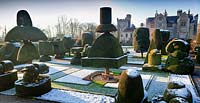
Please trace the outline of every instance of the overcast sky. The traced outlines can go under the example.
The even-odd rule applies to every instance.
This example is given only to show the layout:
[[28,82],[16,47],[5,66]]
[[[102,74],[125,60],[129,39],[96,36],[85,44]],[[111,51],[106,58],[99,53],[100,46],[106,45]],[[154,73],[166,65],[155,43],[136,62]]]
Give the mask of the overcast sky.
[[113,16],[112,20],[113,24],[116,24],[118,18],[123,19],[126,15],[127,14],[131,14],[132,16],[132,23],[136,25],[137,26],[139,26],[141,22],[145,23],[147,17],[152,17],[155,15],[155,11],[158,10],[159,13],[163,13],[166,8],[168,15],[176,15],[176,11],[181,8],[183,11],[187,11],[190,9],[191,13],[195,14],[195,15],[200,13],[200,0],[0,0],[0,25],[1,27],[6,25],[8,29],[10,29],[15,26],[16,26],[16,15],[18,10],[24,9],[28,11],[32,19],[33,23],[33,25],[40,28],[44,28],[48,25],[55,25],[57,22],[57,18],[60,16],[65,16],[68,18],[76,18],[81,22],[87,22],[99,24],[99,8],[104,6],[108,6],[112,7],[112,16]]

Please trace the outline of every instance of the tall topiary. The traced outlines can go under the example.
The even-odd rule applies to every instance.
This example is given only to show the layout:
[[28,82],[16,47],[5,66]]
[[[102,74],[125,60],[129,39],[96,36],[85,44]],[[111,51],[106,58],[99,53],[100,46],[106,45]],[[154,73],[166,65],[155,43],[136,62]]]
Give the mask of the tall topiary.
[[166,55],[167,54],[165,48],[165,47],[167,44],[169,40],[170,36],[170,32],[165,30],[161,30],[163,31],[159,31],[161,32],[162,42],[161,54],[164,55]]
[[152,36],[152,38],[149,46],[147,55],[145,59],[145,62],[143,63],[147,63],[148,59],[148,56],[151,50],[154,49],[161,50],[162,46],[162,42],[161,44],[162,40],[162,36],[160,30],[161,29],[155,29],[151,36]]
[[67,51],[70,57],[70,50],[73,46],[75,42],[71,37],[68,37],[64,36],[63,39],[64,49],[65,47],[66,53]]
[[148,49],[150,41],[149,38],[149,30],[150,29],[146,28],[140,27],[142,28],[138,28],[134,30],[133,35],[133,47],[136,52],[140,52],[141,53],[141,57],[143,57],[143,52],[146,52]]

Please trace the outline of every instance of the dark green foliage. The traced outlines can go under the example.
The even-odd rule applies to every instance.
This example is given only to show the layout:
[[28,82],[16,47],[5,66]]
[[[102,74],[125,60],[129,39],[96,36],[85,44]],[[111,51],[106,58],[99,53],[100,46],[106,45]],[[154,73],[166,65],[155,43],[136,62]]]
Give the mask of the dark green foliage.
[[147,28],[138,28],[134,30],[133,35],[133,46],[135,51],[138,52],[142,52],[142,53],[147,51],[149,46],[150,41],[149,38],[149,29]]
[[123,65],[127,63],[127,56],[125,55],[123,56],[121,56],[117,58],[111,58],[97,57],[89,57],[91,58],[86,57],[81,59],[81,62],[83,63],[81,63],[83,67],[90,67],[88,66],[93,67],[101,68],[104,67],[115,68],[117,69]]
[[35,27],[26,26],[24,27],[16,26],[8,32],[5,38],[5,41],[14,41],[29,40],[34,41],[43,40],[47,40],[47,38],[45,34],[39,29]]
[[53,55],[54,53],[54,48],[52,44],[53,43],[51,43],[47,41],[40,41],[39,44],[39,51],[40,55]]
[[160,31],[160,29],[157,29],[153,32],[152,37],[152,41],[155,43],[156,49],[161,50],[162,46],[162,35]]
[[17,74],[17,70],[13,70],[13,71],[8,72],[4,74],[0,75],[0,91],[3,91],[13,88],[14,86],[15,81],[18,80]]
[[95,42],[91,48],[90,53],[89,51],[88,57],[99,57],[112,58],[116,58],[124,55],[122,48],[118,41],[113,35],[108,32],[103,34],[95,41]]
[[73,46],[75,42],[71,37],[68,37],[64,36],[63,39],[64,46],[67,52],[70,52],[70,50]]
[[176,50],[175,46],[178,46],[178,49],[184,52],[189,53],[190,48],[189,44],[185,41],[180,39],[175,39],[171,40],[167,45],[166,48],[166,52],[171,53],[175,51]]
[[17,25],[20,26],[32,26],[32,22],[30,16],[26,10],[20,10],[19,12],[18,10],[17,17]]
[[129,75],[128,76],[127,71],[123,71],[121,75],[118,88],[118,92],[117,101],[116,103],[143,103],[142,101],[144,97],[144,92],[142,80],[141,75],[140,77],[139,73],[134,73],[134,77],[133,75]]
[[82,47],[86,44],[92,45],[94,37],[95,36],[91,33],[93,32],[85,32],[83,33],[82,34]]
[[54,49],[54,53],[57,54],[63,54],[65,52],[64,47],[64,45],[62,41],[58,39],[58,40],[53,41]]
[[7,43],[1,47],[0,50],[0,60],[11,60],[14,64],[18,64],[21,62],[17,61],[17,55],[20,47],[20,43]]
[[166,55],[167,54],[165,48],[170,37],[170,32],[168,31],[160,31],[162,36],[162,46],[161,53],[162,55]]
[[166,70],[170,71],[174,73],[181,74],[191,74],[194,70],[194,63],[190,58],[186,58],[186,57],[183,59],[179,60],[179,58],[175,57],[174,57],[171,55],[169,55],[166,61],[166,65],[164,66],[166,66]]
[[31,61],[34,59],[39,59],[39,53],[37,48],[30,42],[27,42],[25,43],[20,47],[17,58],[18,61],[26,62],[30,62]]

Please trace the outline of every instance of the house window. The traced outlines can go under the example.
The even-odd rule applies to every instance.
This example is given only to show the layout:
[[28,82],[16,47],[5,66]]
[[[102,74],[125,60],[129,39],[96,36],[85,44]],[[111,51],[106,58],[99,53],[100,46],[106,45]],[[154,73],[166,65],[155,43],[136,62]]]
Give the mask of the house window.
[[168,23],[167,26],[168,27],[172,27],[172,23]]
[[123,35],[120,36],[123,37]]
[[181,22],[181,26],[186,26],[186,22]]
[[128,36],[128,34],[126,34],[126,39]]
[[162,21],[162,17],[157,18],[160,20],[158,21]]
[[154,28],[154,24],[152,22],[150,27],[153,28]]

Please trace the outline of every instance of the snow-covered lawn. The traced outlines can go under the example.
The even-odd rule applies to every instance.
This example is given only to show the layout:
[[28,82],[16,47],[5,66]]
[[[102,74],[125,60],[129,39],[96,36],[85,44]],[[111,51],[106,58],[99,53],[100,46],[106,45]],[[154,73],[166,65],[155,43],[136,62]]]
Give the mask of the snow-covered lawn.
[[52,89],[51,91],[45,94],[35,98],[38,98],[36,99],[48,100],[57,102],[66,103],[114,103],[114,98],[108,96],[100,95],[85,93],[76,92],[72,91],[67,91],[56,89]]

